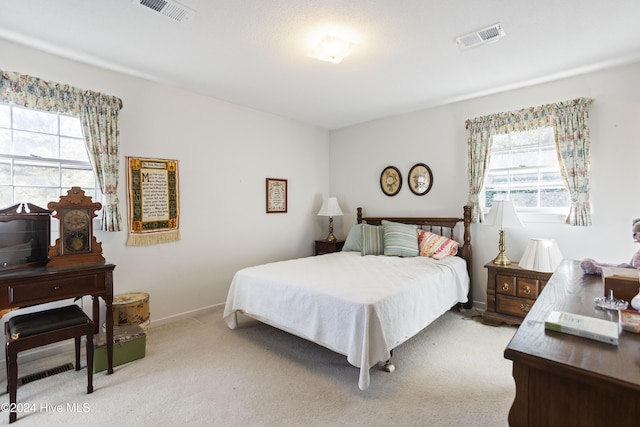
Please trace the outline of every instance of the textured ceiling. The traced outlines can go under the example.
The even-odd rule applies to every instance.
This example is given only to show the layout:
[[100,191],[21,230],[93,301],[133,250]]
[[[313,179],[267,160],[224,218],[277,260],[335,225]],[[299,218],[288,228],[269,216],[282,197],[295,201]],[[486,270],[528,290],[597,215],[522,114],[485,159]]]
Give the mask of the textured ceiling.
[[[86,62],[333,130],[358,123],[629,62],[640,60],[640,0],[595,1],[591,0],[401,0],[184,0],[180,3],[196,11],[188,21],[177,22],[136,5],[132,0],[0,0],[0,37],[81,61]],[[312,42],[320,39],[325,32],[342,32],[357,43],[351,56],[338,65],[318,61],[307,56]],[[499,22],[508,35],[498,42],[460,51],[454,38]]]

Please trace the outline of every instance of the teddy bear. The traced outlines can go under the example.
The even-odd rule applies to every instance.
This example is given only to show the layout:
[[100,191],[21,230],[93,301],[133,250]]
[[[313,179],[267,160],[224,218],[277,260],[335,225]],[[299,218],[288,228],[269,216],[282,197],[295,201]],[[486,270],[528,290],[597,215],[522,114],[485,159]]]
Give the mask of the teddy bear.
[[[602,275],[602,266],[612,266],[628,268],[634,268],[640,270],[640,249],[633,256],[630,263],[624,263],[616,265],[599,263],[592,259],[587,258],[581,262],[581,268],[585,274]],[[632,232],[634,241],[640,243],[640,218],[632,220]]]

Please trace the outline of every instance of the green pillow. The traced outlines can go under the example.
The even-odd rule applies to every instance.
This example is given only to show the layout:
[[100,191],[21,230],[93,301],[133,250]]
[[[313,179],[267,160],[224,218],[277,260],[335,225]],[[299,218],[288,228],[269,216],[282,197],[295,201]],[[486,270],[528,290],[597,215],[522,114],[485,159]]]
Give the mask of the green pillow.
[[362,239],[361,224],[354,224],[351,228],[347,237],[344,245],[342,251],[349,251],[362,252]]
[[383,226],[375,226],[367,224],[361,224],[362,246],[361,255],[381,255],[384,253]]
[[390,256],[411,257],[419,256],[418,238],[417,231],[417,226],[384,220],[382,221],[384,245],[384,255]]

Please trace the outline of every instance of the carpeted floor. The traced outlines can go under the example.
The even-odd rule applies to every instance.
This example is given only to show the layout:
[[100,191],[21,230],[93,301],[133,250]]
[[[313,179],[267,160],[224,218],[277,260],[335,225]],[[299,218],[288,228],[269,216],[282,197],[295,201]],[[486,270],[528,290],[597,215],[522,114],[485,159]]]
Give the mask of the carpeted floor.
[[[231,331],[222,320],[222,306],[203,315],[152,328],[148,333],[145,358],[115,368],[114,375],[99,373],[94,376],[94,394],[86,395],[86,371],[69,371],[26,384],[18,389],[18,401],[25,412],[18,414],[18,426],[159,425],[249,426],[506,426],[508,412],[514,397],[515,388],[511,374],[511,362],[503,358],[503,352],[516,329],[512,327],[493,327],[482,324],[474,310],[462,314],[452,310],[394,351],[395,372],[391,374],[372,368],[370,388],[362,392],[358,387],[358,369],[348,364],[343,356],[240,315],[241,328]],[[70,352],[19,365],[20,376],[73,361]],[[8,414],[4,411],[0,416],[0,423],[8,423]],[[9,402],[6,392],[0,401],[3,408]]]

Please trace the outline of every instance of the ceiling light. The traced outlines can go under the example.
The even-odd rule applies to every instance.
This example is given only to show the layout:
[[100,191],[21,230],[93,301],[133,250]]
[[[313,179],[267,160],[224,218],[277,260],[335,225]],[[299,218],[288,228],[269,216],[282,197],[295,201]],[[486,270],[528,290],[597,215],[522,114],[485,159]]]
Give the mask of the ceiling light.
[[328,35],[326,35],[317,46],[313,52],[309,54],[309,56],[317,59],[335,64],[339,64],[342,60],[350,54],[353,43],[343,39]]

